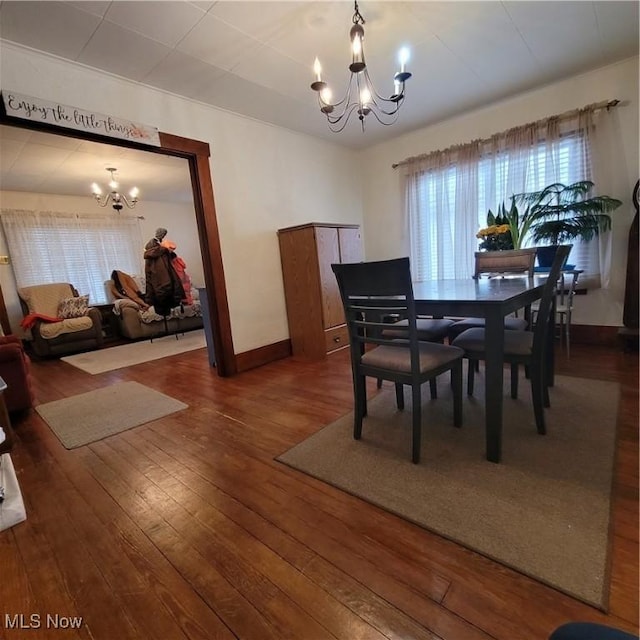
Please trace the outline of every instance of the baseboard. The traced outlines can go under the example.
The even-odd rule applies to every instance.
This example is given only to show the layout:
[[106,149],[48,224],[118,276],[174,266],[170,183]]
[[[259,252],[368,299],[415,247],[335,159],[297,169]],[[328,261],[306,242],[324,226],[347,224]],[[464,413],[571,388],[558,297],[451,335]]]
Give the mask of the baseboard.
[[292,352],[291,341],[288,339],[279,342],[264,346],[245,352],[236,355],[236,365],[238,373],[261,366],[268,363],[291,356]]
[[597,346],[615,346],[619,344],[618,332],[621,327],[613,326],[583,325],[572,324],[570,330],[571,342],[577,344],[587,344]]
[[[249,370],[292,355],[291,341],[287,339],[279,342],[267,345],[248,351],[236,355],[236,364],[238,373]],[[571,324],[571,343],[580,343],[598,346],[615,346],[619,345],[618,327],[613,326],[581,325]]]

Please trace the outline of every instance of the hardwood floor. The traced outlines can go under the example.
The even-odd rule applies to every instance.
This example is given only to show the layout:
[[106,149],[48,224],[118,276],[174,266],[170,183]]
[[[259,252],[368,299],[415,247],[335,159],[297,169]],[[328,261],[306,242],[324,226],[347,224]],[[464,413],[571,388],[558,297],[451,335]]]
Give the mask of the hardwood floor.
[[[12,453],[28,512],[27,521],[0,534],[0,638],[193,639],[304,640],[327,639],[354,640],[545,640],[552,629],[569,620],[597,620],[632,631],[638,628],[638,356],[612,349],[573,345],[570,362],[558,351],[557,373],[619,381],[623,392],[618,417],[619,437],[614,493],[610,611],[605,614],[369,504],[275,462],[275,456],[353,408],[348,353],[342,351],[317,364],[283,360],[223,380],[209,369],[204,350],[93,377],[60,361],[33,362],[32,370],[39,404],[121,381],[137,381],[190,404],[187,410],[96,443],[68,452],[34,411],[13,421],[18,441]],[[83,617],[80,629],[47,628],[47,616]],[[18,613],[24,626],[40,621],[40,628],[8,629]]]

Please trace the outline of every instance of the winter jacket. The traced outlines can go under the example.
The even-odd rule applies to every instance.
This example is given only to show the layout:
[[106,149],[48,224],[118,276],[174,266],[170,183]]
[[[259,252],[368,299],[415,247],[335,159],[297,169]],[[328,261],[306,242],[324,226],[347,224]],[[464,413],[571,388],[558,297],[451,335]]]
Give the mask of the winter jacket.
[[164,316],[169,315],[171,309],[179,305],[185,297],[183,286],[171,263],[175,254],[159,244],[144,251],[145,267],[146,289],[145,296],[147,303],[153,305],[157,314]]

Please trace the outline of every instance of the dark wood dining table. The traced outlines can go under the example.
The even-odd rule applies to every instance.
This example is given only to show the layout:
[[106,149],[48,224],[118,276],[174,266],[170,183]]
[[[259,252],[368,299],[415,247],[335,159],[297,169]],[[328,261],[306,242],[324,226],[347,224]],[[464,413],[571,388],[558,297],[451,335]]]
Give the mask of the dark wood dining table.
[[504,323],[506,315],[529,306],[541,297],[546,277],[510,277],[505,278],[436,280],[418,283],[414,283],[414,295],[417,313],[421,315],[465,317],[481,317],[485,319],[486,343],[485,380],[486,459],[497,464],[501,460],[502,448]]

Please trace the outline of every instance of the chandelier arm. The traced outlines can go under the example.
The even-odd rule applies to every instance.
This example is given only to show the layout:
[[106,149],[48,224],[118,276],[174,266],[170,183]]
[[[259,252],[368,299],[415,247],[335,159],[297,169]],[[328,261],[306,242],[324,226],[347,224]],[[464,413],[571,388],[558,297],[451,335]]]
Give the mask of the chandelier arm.
[[[377,109],[371,109],[369,113],[372,113],[378,122],[384,126],[389,126],[393,124],[397,121],[398,115],[397,110],[389,115],[385,112],[381,112]],[[392,120],[388,122],[384,120],[380,117],[379,113],[384,113],[382,114],[394,116]]]
[[346,89],[344,96],[338,101],[334,103],[328,103],[323,100],[322,101],[321,92],[318,92],[318,99],[321,106],[330,106],[334,108],[338,107],[345,104],[345,111],[349,104],[353,82],[353,78],[354,74],[350,74],[349,82]]
[[94,197],[96,201],[99,205],[101,207],[106,207],[109,201],[109,198],[110,194],[107,194],[103,200],[101,199],[99,195],[95,194]]
[[[401,84],[400,91],[395,99],[384,97],[377,92],[373,83],[371,80],[367,69],[365,69],[364,73],[370,93],[372,94],[372,100],[379,110],[386,115],[393,115],[398,112],[405,97],[405,85],[404,80]],[[380,103],[384,105],[388,104],[395,106],[391,111],[387,111]]]
[[128,208],[132,209],[134,208],[136,203],[137,203],[137,200],[132,200],[132,202],[130,202],[124,194],[120,194],[120,198],[122,202],[123,200],[124,202]]
[[385,110],[384,105],[379,104],[375,99],[369,105],[373,110],[378,112],[386,116],[392,116],[396,115],[399,111],[400,105],[392,101],[391,104],[393,104],[393,109],[389,111]]
[[369,104],[369,106],[373,111],[377,111],[386,116],[392,116],[396,114],[400,110],[400,106],[396,103],[392,101],[393,107],[392,111],[387,111],[384,107],[384,105],[379,104],[377,100],[373,99]]
[[[348,122],[352,113],[360,106],[356,103],[352,103],[347,112],[343,112],[340,117],[332,119],[327,115],[328,124],[331,131],[338,133],[344,129]],[[336,125],[342,121],[342,125],[338,127],[333,127]]]

